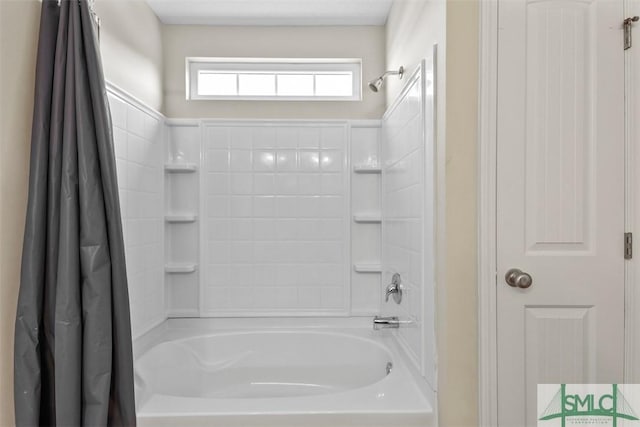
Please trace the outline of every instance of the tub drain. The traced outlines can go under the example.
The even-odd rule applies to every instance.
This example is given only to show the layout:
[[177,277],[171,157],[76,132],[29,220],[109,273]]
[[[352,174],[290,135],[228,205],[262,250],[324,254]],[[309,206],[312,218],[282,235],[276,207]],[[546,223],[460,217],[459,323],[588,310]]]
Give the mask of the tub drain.
[[388,376],[391,372],[393,368],[393,364],[392,362],[388,362],[386,365],[386,373]]

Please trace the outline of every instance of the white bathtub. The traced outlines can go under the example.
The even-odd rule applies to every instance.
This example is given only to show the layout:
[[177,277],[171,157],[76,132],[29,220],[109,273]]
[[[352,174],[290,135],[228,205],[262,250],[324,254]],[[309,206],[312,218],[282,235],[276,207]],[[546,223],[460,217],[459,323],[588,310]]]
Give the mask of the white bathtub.
[[229,322],[221,319],[168,320],[136,345],[136,389],[139,425],[144,426],[332,426],[385,426],[394,427],[431,425],[433,417],[432,409],[420,386],[405,364],[388,332],[375,332],[367,328],[338,328],[330,324],[292,328],[283,328],[284,322],[271,319],[233,322],[237,327],[229,329]]

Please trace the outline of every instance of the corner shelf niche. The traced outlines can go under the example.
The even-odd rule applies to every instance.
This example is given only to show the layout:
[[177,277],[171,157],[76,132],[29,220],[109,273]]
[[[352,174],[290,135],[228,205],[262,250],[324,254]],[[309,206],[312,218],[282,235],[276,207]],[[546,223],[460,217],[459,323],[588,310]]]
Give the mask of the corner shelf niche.
[[370,264],[360,263],[358,264],[354,264],[354,271],[358,273],[380,273],[382,272],[382,268],[380,264]]
[[195,272],[197,268],[197,265],[193,263],[170,263],[165,265],[165,272],[171,274],[187,274]]
[[197,168],[196,164],[192,163],[166,163],[165,166],[165,172],[170,173],[192,173],[196,172]]
[[166,143],[165,172],[164,180],[165,184],[164,226],[165,232],[165,257],[166,309],[168,317],[198,316],[199,311],[200,251],[200,209],[201,129],[199,120],[179,121],[168,120],[166,130],[167,139]]
[[166,215],[164,220],[168,223],[192,223],[196,222],[197,218],[198,217],[194,214],[174,214],[170,215]]
[[352,126],[351,131],[350,157],[351,161],[350,175],[351,219],[350,224],[352,240],[351,249],[350,273],[352,292],[352,315],[357,316],[376,315],[380,311],[379,300],[382,276],[381,271],[382,258],[382,186],[383,172],[381,151],[381,122],[373,121]]
[[353,215],[353,218],[354,222],[359,223],[377,223],[377,224],[381,223],[382,219],[381,214],[379,213],[358,213]]
[[364,165],[355,165],[353,168],[353,172],[357,174],[380,174],[382,173],[382,169],[380,166]]

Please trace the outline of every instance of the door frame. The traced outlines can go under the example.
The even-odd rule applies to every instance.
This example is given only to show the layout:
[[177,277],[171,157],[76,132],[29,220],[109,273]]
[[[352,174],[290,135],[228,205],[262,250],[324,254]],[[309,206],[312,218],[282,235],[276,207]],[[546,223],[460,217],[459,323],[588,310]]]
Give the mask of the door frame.
[[[498,426],[497,353],[497,243],[496,239],[497,225],[497,108],[498,34],[498,0],[480,0],[479,5],[479,39],[478,138],[478,201],[478,227],[477,232],[478,256],[478,418],[480,426]],[[634,127],[632,118],[640,114],[640,76],[633,82],[632,77],[640,72],[640,25],[635,25],[636,47],[628,50],[625,55],[625,161],[625,230],[633,232],[636,224],[640,224],[640,185],[636,184],[640,174],[634,174],[635,153],[640,151],[634,144],[640,144],[640,123]],[[625,263],[625,308],[624,379],[626,383],[640,382],[640,325],[640,314],[633,316],[640,308],[640,276],[635,272],[640,270],[640,249],[633,260]],[[623,0],[625,15],[640,14],[640,0]],[[640,243],[640,231],[634,239]]]
[[[635,46],[625,52],[625,144],[625,230],[635,234],[634,239],[638,242],[637,224],[640,224],[640,174],[635,173],[634,166],[639,156],[635,153],[640,153],[640,125],[634,124],[634,120],[640,113],[640,61],[639,44],[640,26],[636,24],[634,28],[636,39]],[[640,308],[640,277],[638,273],[640,269],[640,255],[636,249],[634,256],[631,261],[625,263],[625,356],[624,379],[627,383],[640,383],[640,370],[638,366],[640,362],[640,314],[635,314]],[[623,0],[623,5],[625,17],[640,15],[640,0]]]
[[478,418],[480,426],[498,426],[497,385],[497,250],[497,221],[497,128],[498,8],[498,0],[480,0],[479,5],[479,39],[478,134],[478,185],[477,189],[478,223],[477,233],[478,251],[478,406],[479,411]]

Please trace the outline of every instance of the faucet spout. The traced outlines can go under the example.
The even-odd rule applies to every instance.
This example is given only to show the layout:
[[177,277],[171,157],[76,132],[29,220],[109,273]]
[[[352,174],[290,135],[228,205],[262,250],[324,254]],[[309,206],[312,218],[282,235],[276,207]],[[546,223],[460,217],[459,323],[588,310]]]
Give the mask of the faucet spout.
[[400,324],[399,318],[394,316],[390,317],[375,316],[373,320],[373,329],[378,330],[388,328],[399,328]]

